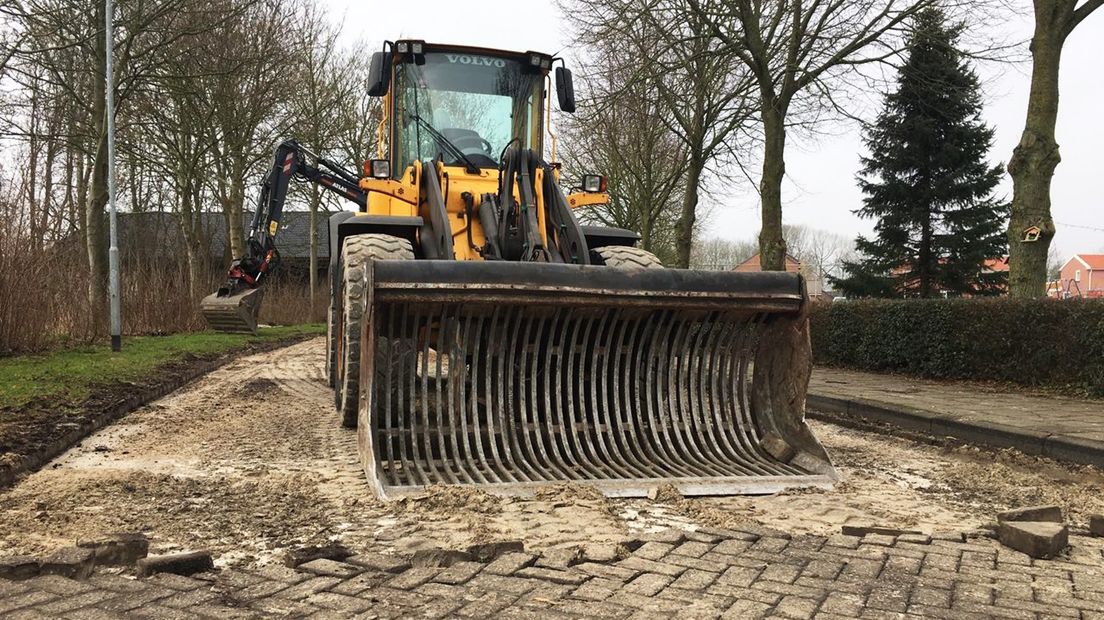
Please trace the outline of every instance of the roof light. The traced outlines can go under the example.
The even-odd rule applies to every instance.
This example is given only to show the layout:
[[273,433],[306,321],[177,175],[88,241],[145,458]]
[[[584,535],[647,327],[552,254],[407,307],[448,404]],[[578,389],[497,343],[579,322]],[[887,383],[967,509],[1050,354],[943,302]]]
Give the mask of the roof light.
[[424,43],[420,41],[418,41],[411,44],[412,51],[415,55],[419,55],[423,53]]
[[409,53],[410,49],[409,43],[405,41],[401,41],[396,43],[396,48],[397,52],[401,54],[405,54]]
[[604,192],[607,187],[607,183],[606,178],[602,175],[584,175],[582,184],[584,192],[593,193],[597,193]]
[[530,54],[530,63],[532,66],[539,67],[541,64],[541,57],[536,54]]
[[379,179],[387,179],[391,177],[390,161],[385,159],[374,159],[369,161],[369,173],[372,178]]

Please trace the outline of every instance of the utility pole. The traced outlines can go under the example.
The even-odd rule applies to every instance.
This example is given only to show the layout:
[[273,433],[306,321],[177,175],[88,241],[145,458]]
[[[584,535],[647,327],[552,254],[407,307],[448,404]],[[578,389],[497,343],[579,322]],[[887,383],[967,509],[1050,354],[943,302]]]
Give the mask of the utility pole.
[[121,350],[121,321],[119,279],[119,262],[117,242],[117,222],[116,199],[114,124],[113,48],[113,0],[105,0],[106,61],[105,65],[106,95],[106,121],[109,215],[109,286],[111,345],[112,350],[117,352]]

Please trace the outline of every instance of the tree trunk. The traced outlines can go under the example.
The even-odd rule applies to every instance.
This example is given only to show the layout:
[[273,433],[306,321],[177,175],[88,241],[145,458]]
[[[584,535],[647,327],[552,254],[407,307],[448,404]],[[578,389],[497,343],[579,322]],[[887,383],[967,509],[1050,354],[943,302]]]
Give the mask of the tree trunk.
[[921,298],[930,298],[932,295],[932,241],[933,235],[930,211],[925,213],[925,216],[921,224],[921,240],[918,255],[919,294]]
[[759,244],[761,271],[785,271],[786,244],[782,230],[782,215],[781,186],[785,173],[784,151],[785,141],[784,113],[773,98],[764,97],[765,102],[762,112],[762,118],[764,134],[764,150],[763,169],[760,188],[762,219]]
[[693,235],[696,218],[696,208],[699,201],[699,186],[704,163],[700,155],[700,149],[692,149],[688,164],[687,175],[680,216],[676,226],[676,238],[677,268],[689,269],[693,239]]
[[318,261],[317,232],[317,216],[321,200],[320,191],[316,184],[311,191],[309,225],[309,288],[310,310],[310,320],[313,321],[315,316]]
[[[96,36],[94,45],[96,69],[93,73],[93,86],[91,118],[97,146],[91,166],[91,181],[84,214],[86,248],[89,268],[89,306],[94,326],[106,326],[106,306],[108,281],[107,248],[104,217],[108,197],[107,192],[106,88],[105,80],[106,70],[106,39],[102,36]],[[104,6],[99,3],[95,12],[98,24],[104,23]]]
[[[1060,160],[1059,148],[1055,138],[1059,93],[1059,64],[1069,15],[1048,3],[1036,1],[1036,26],[1031,46],[1033,65],[1025,129],[1008,165],[1008,170],[1013,180],[1013,196],[1008,231],[1010,258],[1009,288],[1011,296],[1023,298],[1043,297],[1046,290],[1046,268],[1048,252],[1055,230],[1051,214],[1050,186],[1054,171]],[[1027,241],[1026,231],[1033,226],[1041,229],[1036,241]]]

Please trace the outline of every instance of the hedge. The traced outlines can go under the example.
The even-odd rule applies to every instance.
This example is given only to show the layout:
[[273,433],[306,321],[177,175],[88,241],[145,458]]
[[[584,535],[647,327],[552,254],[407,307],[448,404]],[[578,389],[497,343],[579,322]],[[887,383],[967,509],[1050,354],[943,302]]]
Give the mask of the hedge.
[[928,378],[1006,381],[1024,385],[1062,388],[1075,393],[1104,397],[1104,300],[1018,300],[1003,298],[938,300],[863,300],[813,304],[811,316],[811,333],[814,361],[818,364],[870,371],[897,372]]

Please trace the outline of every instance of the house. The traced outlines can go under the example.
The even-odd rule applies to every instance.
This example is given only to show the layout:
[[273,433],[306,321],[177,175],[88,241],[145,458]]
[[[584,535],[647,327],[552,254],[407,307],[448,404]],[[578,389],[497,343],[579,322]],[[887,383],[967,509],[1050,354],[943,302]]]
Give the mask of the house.
[[[824,282],[820,274],[814,274],[812,269],[806,266],[793,256],[786,254],[784,261],[785,271],[791,273],[800,273],[805,277],[807,292],[811,298],[825,297],[830,300],[833,296],[825,291]],[[733,271],[742,272],[749,272],[762,271],[760,254],[756,253],[732,269]]]
[[1081,297],[1104,298],[1104,254],[1076,254],[1061,268],[1059,286],[1059,297]]

